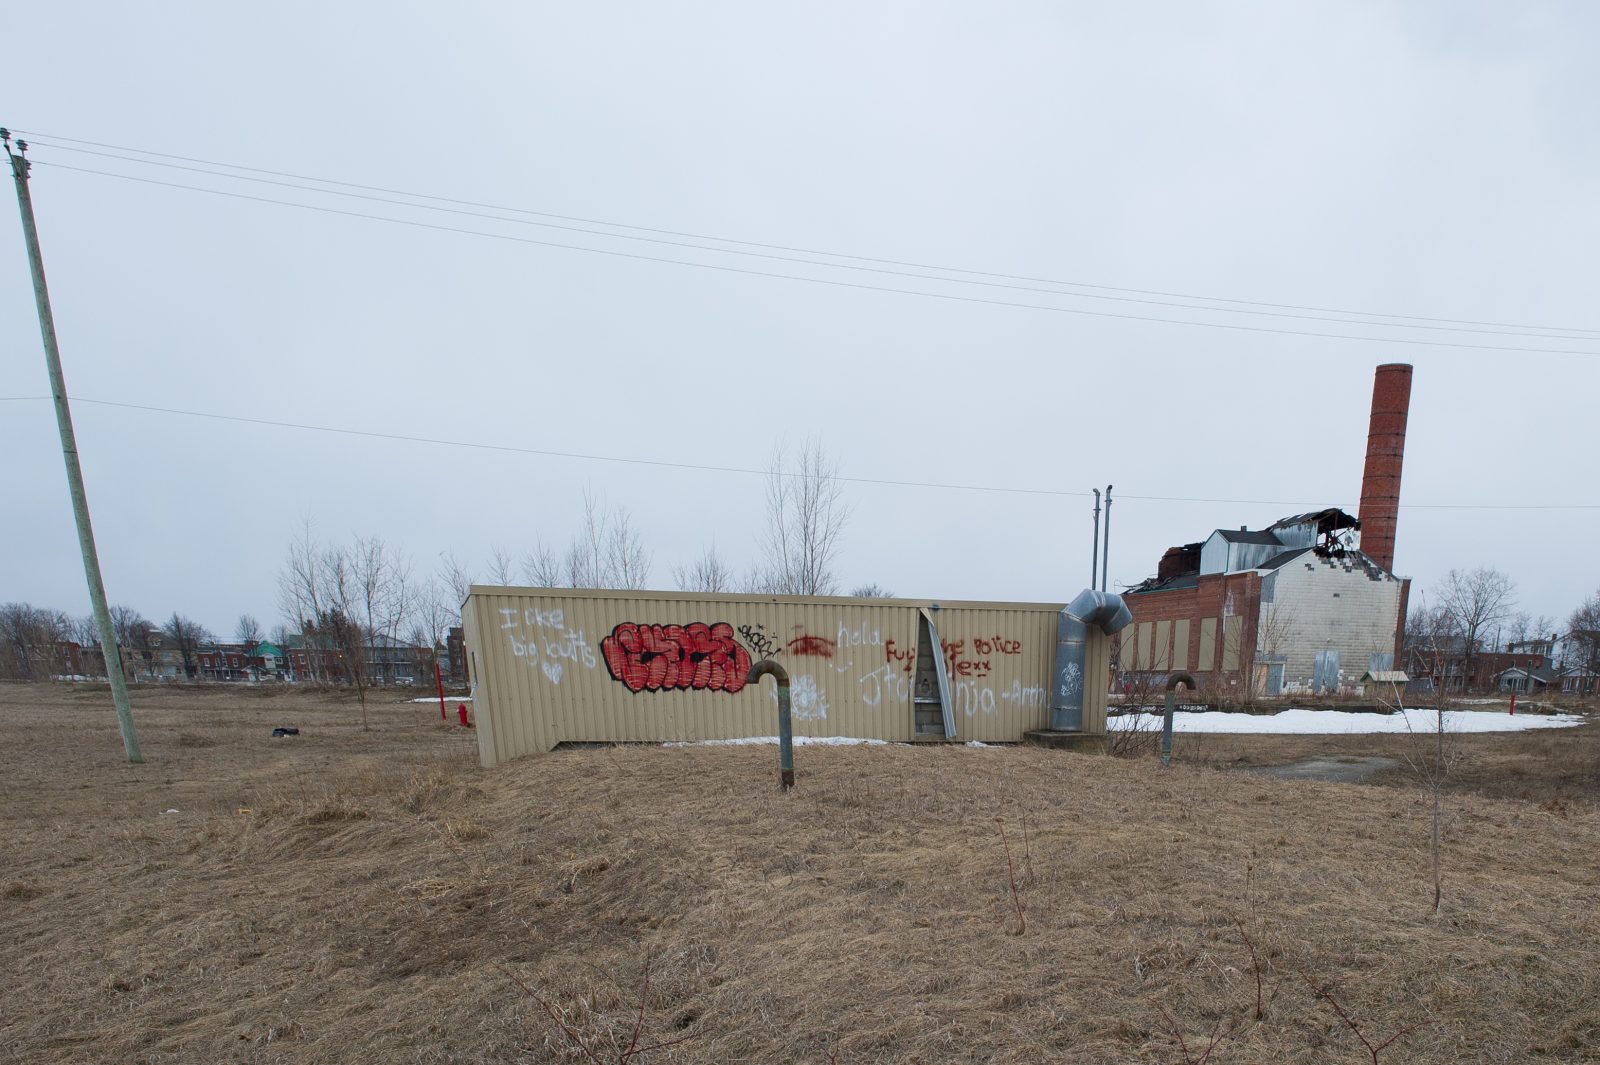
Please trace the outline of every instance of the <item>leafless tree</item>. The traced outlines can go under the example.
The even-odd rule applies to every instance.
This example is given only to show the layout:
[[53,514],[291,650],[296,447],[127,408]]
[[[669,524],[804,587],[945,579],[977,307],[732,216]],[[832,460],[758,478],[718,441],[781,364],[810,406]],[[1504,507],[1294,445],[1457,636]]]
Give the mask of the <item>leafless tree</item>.
[[454,606],[456,616],[459,622],[459,607],[466,599],[474,580],[469,570],[449,551],[441,555],[441,568],[439,578],[439,583],[443,592],[447,593]]
[[186,677],[192,680],[198,676],[198,667],[195,655],[200,645],[211,641],[215,638],[204,626],[175,611],[169,620],[161,626],[161,634],[178,651]]
[[1515,584],[1508,576],[1492,568],[1481,567],[1465,572],[1453,569],[1447,573],[1437,597],[1439,605],[1464,641],[1463,682],[1470,685],[1473,674],[1473,662],[1484,638],[1508,617],[1515,604]]
[[260,623],[251,615],[247,613],[241,615],[236,623],[235,640],[244,646],[247,651],[253,648],[262,641],[263,637]]
[[122,660],[124,675],[130,679],[134,678],[136,666],[147,679],[156,675],[155,659],[158,643],[158,633],[156,627],[136,610],[125,606],[112,606],[110,611],[114,633]]
[[513,573],[513,561],[509,552],[504,548],[498,545],[492,545],[490,556],[487,565],[488,577],[491,583],[502,586],[507,586],[515,584]]
[[791,460],[782,444],[775,448],[770,462],[767,489],[767,517],[764,583],[774,591],[793,595],[826,595],[834,593],[838,582],[833,570],[849,511],[840,480],[838,462],[827,455],[818,440],[807,440]]
[[8,602],[0,606],[0,649],[3,653],[0,663],[4,676],[20,679],[32,679],[42,671],[48,672],[53,653],[54,633],[53,612],[20,602]]
[[453,592],[436,578],[430,578],[419,585],[411,641],[414,645],[427,647],[434,666],[438,666],[439,648],[446,642],[450,628],[460,623],[459,603],[452,603]]
[[852,597],[863,598],[894,598],[893,592],[875,583],[867,583],[856,587],[849,593]]
[[573,588],[605,588],[634,589],[643,588],[648,582],[651,560],[628,512],[623,507],[609,508],[604,501],[586,491],[584,495],[584,513],[581,525],[565,556],[566,583]]
[[674,568],[674,579],[680,590],[710,593],[731,592],[736,584],[734,574],[721,559],[714,545],[704,551],[701,557],[688,565]]
[[1577,664],[1591,672],[1600,671],[1600,590],[1577,607],[1567,620],[1567,642],[1572,654],[1577,656]]
[[533,550],[526,553],[521,561],[523,580],[532,587],[547,588],[561,587],[565,582],[565,570],[561,560],[549,546],[539,541]]
[[316,537],[310,519],[306,517],[290,543],[279,579],[279,606],[282,617],[301,637],[307,671],[311,679],[321,681],[329,680],[317,641],[317,624],[327,610],[324,593],[322,546]]
[[[1429,610],[1423,601],[1408,619],[1408,641],[1415,630],[1416,643],[1412,658],[1436,678],[1432,727],[1426,730],[1412,727],[1413,715],[1406,713],[1403,696],[1398,684],[1392,682],[1387,694],[1380,688],[1378,697],[1396,712],[1405,714],[1409,740],[1402,753],[1409,768],[1430,794],[1432,809],[1430,844],[1433,894],[1432,911],[1437,913],[1441,905],[1442,891],[1441,868],[1442,796],[1460,752],[1447,726],[1449,703],[1448,681],[1439,685],[1438,678],[1446,675],[1455,644],[1456,620],[1450,611],[1441,609]],[[1392,704],[1384,695],[1392,693]]]

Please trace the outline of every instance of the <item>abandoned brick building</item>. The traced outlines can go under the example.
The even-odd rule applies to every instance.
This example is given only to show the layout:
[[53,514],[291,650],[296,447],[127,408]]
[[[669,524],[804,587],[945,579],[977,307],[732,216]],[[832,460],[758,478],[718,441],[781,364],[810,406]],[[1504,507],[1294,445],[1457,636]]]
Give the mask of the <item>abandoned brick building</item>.
[[1337,507],[1284,518],[1263,530],[1218,529],[1203,541],[1170,548],[1161,558],[1156,575],[1123,593],[1134,620],[1119,636],[1118,665],[1125,678],[1159,679],[1170,672],[1188,672],[1203,686],[1264,694],[1349,691],[1361,685],[1365,676],[1395,670],[1400,653],[1411,582],[1393,573],[1400,484],[1412,372],[1410,364],[1385,364],[1376,370],[1359,520]]

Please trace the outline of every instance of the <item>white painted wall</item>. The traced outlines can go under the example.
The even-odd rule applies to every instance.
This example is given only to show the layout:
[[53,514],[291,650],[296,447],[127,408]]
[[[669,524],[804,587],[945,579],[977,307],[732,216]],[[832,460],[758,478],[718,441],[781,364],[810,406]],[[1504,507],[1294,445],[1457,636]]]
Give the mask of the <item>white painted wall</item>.
[[1271,652],[1269,629],[1276,624],[1284,633],[1275,650],[1287,656],[1284,678],[1286,690],[1309,689],[1318,650],[1333,649],[1340,651],[1340,687],[1358,685],[1373,652],[1393,652],[1399,611],[1402,582],[1388,574],[1374,582],[1361,565],[1352,562],[1347,573],[1343,563],[1307,552],[1269,575],[1263,582],[1262,615],[1258,622],[1258,659]]

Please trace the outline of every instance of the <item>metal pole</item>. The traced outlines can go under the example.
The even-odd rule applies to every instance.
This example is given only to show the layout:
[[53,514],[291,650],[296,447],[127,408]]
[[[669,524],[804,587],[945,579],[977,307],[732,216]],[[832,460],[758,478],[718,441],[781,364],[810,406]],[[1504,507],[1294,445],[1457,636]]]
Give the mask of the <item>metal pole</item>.
[[1109,554],[1110,516],[1112,500],[1112,485],[1108,485],[1105,494],[1105,522],[1104,526],[1105,546],[1102,556],[1101,592],[1107,591],[1108,583]]
[[436,682],[441,713],[441,720],[448,721],[445,702],[445,695],[442,680],[442,674],[441,669],[436,657],[434,661],[436,677]]
[[1094,511],[1094,528],[1090,589],[1094,589],[1099,569],[1098,555],[1099,551],[1100,521],[1100,492],[1097,487],[1093,492],[1095,498]]
[[9,131],[0,130],[14,179],[25,238],[62,449],[87,584],[123,743],[129,762],[143,763],[102,579],[89,514],[52,315],[28,183],[29,164],[25,158],[26,142],[18,141],[19,153],[12,152]]
[[760,677],[772,675],[776,681],[779,712],[780,783],[782,790],[787,791],[794,786],[794,775],[790,681],[787,671],[781,666],[770,660],[762,660],[752,666],[746,683],[759,685]]

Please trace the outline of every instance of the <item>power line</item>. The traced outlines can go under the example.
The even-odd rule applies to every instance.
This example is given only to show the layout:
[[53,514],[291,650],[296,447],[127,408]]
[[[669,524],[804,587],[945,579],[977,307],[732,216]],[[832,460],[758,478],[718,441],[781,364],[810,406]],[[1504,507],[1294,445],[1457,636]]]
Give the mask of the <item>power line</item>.
[[[1054,288],[961,277],[946,277],[900,269],[827,262],[790,255],[733,248],[718,248],[686,241],[605,231],[584,227],[429,204],[240,174],[225,173],[196,167],[60,145],[30,143],[30,148],[42,147],[237,181],[244,181],[323,195],[336,196],[400,207],[588,235],[726,255],[733,255],[833,269],[1047,295],[1188,310],[1383,328],[1564,340],[1592,340],[1600,337],[1563,337],[1544,332],[1530,332],[1459,325],[1419,324],[1404,322],[1360,321],[1347,317],[1230,307],[1209,307],[1202,304],[1138,297],[1064,291]],[[393,193],[413,198],[434,199],[417,193]],[[525,213],[518,208],[490,208],[502,212]],[[105,176],[121,176],[109,172],[83,170]],[[297,178],[301,181],[325,182],[324,178]],[[695,237],[699,240],[723,240],[715,237]],[[834,255],[826,252],[805,252],[811,255]],[[1053,286],[1071,283],[1044,282]]]
[[553,217],[564,222],[581,222],[585,225],[609,225],[615,229],[625,229],[643,233],[658,233],[667,237],[685,237],[694,240],[712,240],[732,245],[828,257],[923,270],[938,270],[945,273],[967,273],[973,277],[990,277],[1005,281],[1031,281],[1040,285],[1057,285],[1072,288],[1091,288],[1108,293],[1130,293],[1139,296],[1159,296],[1225,304],[1241,304],[1247,307],[1269,307],[1276,310],[1311,310],[1315,312],[1366,318],[1399,318],[1406,321],[1433,321],[1447,325],[1489,326],[1504,329],[1542,329],[1556,333],[1577,333],[1600,334],[1600,329],[1533,325],[1511,321],[1480,321],[1469,318],[1445,318],[1428,315],[1405,315],[1374,310],[1351,310],[1303,304],[1290,304],[1222,296],[1199,296],[1193,293],[1175,293],[1161,289],[1136,288],[1114,285],[1099,285],[1090,281],[1065,281],[1014,273],[1001,273],[994,270],[974,270],[930,263],[855,254],[754,240],[743,240],[681,230],[617,222],[545,211],[449,197],[386,187],[312,176],[234,163],[223,163],[187,155],[178,155],[99,141],[87,141],[81,138],[63,138],[55,134],[23,131],[29,136],[97,147],[189,163],[198,163],[256,174],[268,174],[274,178],[292,178],[298,181],[313,181],[366,192],[378,192],[472,208],[480,208],[539,217]]
[[[558,458],[741,475],[770,476],[770,470],[756,468],[680,462],[538,448],[373,431],[115,401],[76,397],[75,402],[148,412],[373,439]],[[846,476],[840,475],[839,481],[865,485],[1057,497],[1088,497],[1090,492]],[[1399,504],[1406,509],[1540,511],[1573,510],[1600,510],[1599,504]],[[1118,499],[1162,502],[1286,506],[1325,505],[1325,501],[1187,497],[1126,494],[1118,494]],[[0,402],[42,401],[51,398],[44,396],[0,396]]]
[[371,221],[549,248],[737,274],[800,282],[837,288],[902,295],[970,304],[1102,318],[1244,332],[1371,343],[1534,354],[1597,356],[1600,350],[1544,348],[1332,333],[1221,322],[1211,322],[1055,306],[870,284],[717,264],[572,244],[379,215],[85,168],[56,162],[35,160],[36,165],[134,182]]

